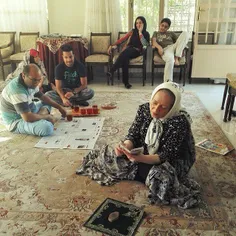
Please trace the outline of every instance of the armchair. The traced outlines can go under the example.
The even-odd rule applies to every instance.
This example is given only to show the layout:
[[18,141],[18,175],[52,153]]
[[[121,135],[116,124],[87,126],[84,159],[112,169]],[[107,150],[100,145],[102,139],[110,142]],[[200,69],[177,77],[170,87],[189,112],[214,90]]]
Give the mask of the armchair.
[[19,40],[20,52],[12,55],[10,57],[12,66],[12,70],[16,69],[15,68],[16,63],[22,62],[24,54],[26,50],[28,50],[32,48],[36,49],[37,45],[36,46],[36,41],[39,36],[39,32],[20,32],[19,35]]
[[3,78],[4,81],[5,79],[4,66],[10,64],[11,64],[10,56],[15,52],[15,36],[16,32],[0,32],[0,67]]
[[[87,67],[88,80],[93,79],[93,66],[97,65],[101,65],[109,67],[111,58],[109,54],[108,56],[107,50],[111,43],[111,33],[92,33],[91,31],[90,42],[90,55],[84,59]],[[109,78],[107,81],[108,85],[109,83]]]

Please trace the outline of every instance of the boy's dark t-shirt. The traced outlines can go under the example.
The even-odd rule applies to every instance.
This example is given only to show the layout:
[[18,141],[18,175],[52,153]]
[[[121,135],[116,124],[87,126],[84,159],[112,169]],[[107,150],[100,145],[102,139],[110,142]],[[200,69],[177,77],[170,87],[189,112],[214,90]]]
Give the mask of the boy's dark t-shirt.
[[64,62],[56,66],[55,73],[56,79],[62,81],[62,87],[64,88],[68,88],[72,89],[75,88],[80,87],[81,83],[80,81],[80,77],[86,77],[86,73],[85,66],[81,63],[75,60],[74,63],[75,64],[71,67],[67,67]]

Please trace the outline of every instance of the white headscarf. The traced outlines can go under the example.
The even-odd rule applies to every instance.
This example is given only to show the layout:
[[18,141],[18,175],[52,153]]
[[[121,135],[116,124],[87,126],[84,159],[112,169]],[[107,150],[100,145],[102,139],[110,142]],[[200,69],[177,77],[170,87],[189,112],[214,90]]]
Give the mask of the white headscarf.
[[172,117],[177,116],[182,114],[186,115],[187,119],[190,121],[191,119],[185,110],[181,105],[181,92],[180,88],[178,84],[173,82],[165,82],[156,87],[152,93],[150,101],[151,102],[153,98],[158,91],[162,89],[166,89],[171,91],[174,95],[175,96],[175,100],[174,104],[170,110],[166,115],[165,117],[159,119],[153,118],[148,128],[147,133],[145,139],[145,144],[146,142],[148,148],[149,154],[155,154],[157,151],[159,147],[160,138],[161,138],[163,131],[163,122],[168,119]]

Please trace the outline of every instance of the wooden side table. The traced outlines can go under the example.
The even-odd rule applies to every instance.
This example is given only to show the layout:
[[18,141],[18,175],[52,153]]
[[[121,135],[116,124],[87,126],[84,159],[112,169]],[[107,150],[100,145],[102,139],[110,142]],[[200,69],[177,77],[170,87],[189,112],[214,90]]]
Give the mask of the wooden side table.
[[227,94],[228,91],[228,95],[227,99],[225,112],[223,120],[225,122],[230,121],[231,119],[232,112],[234,104],[236,93],[236,73],[228,73],[226,76],[226,82],[223,97],[221,109],[222,109],[223,111],[225,102]]

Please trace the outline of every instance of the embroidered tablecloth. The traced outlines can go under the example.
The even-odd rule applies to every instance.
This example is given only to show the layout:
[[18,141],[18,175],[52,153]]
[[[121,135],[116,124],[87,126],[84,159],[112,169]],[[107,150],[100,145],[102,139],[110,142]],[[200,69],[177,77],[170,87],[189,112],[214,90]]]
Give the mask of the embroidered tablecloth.
[[67,37],[60,37],[56,38],[52,37],[40,37],[37,39],[37,43],[40,42],[49,48],[49,49],[52,53],[56,54],[56,53],[62,45],[67,44],[73,42],[78,42],[82,43],[86,50],[87,49],[88,51],[88,40],[85,38],[79,37],[75,38]]
[[50,82],[54,83],[55,75],[55,68],[58,64],[63,62],[62,56],[62,52],[60,48],[61,46],[65,44],[69,44],[71,46],[76,60],[81,62],[84,63],[85,59],[88,55],[88,41],[86,38],[78,37],[74,38],[68,37],[61,36],[63,37],[56,37],[42,36],[37,39],[37,47],[39,51],[39,55],[41,59],[44,63],[48,76]]

